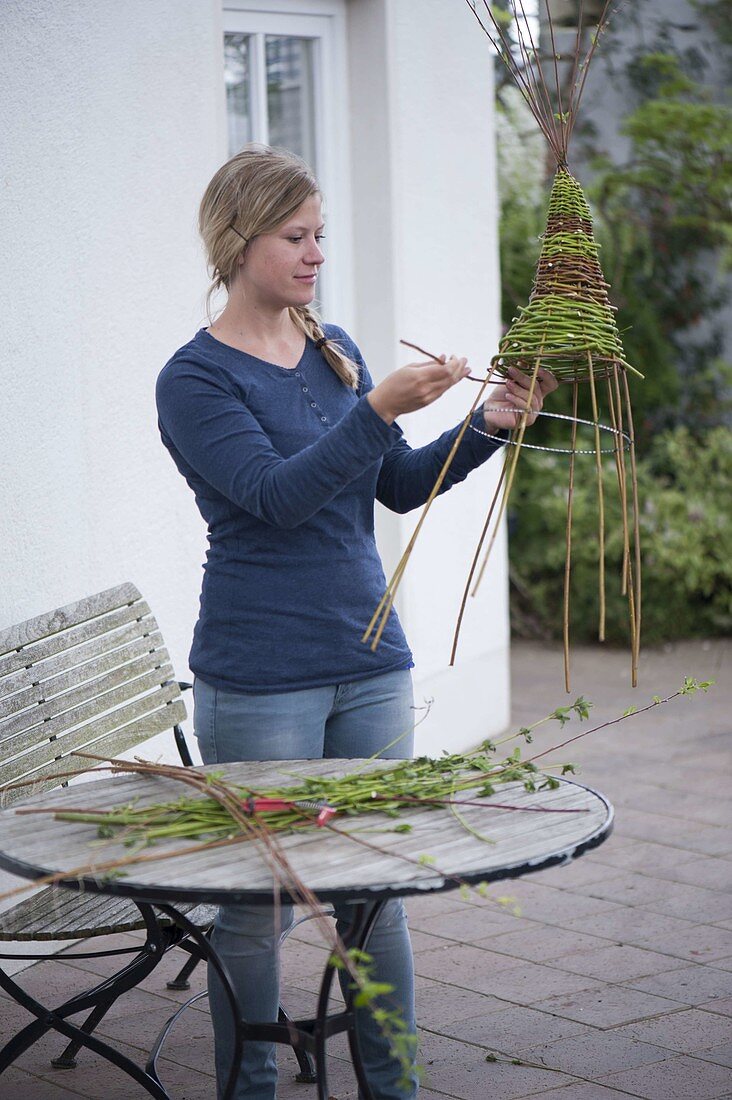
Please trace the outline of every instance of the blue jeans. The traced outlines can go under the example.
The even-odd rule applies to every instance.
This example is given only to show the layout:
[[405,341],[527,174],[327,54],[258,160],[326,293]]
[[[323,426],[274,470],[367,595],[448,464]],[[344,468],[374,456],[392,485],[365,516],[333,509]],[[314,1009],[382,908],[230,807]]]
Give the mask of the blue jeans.
[[[338,758],[380,756],[399,759],[412,756],[414,718],[411,673],[406,669],[355,682],[292,692],[261,695],[222,692],[197,678],[194,687],[194,725],[202,757],[206,764],[246,760]],[[292,906],[282,904],[276,928],[274,907],[234,905],[220,907],[211,941],[230,974],[246,1021],[276,1021],[279,1001],[278,937],[293,922]],[[395,988],[389,998],[414,1034],[414,986],[412,953],[403,905],[397,898],[387,902],[372,932],[368,949],[374,960],[374,980],[390,983]],[[390,1056],[388,1046],[367,1010],[357,1010],[357,1029],[368,1080],[378,1100],[411,1100],[417,1093],[416,1073],[410,1086],[399,1085],[400,1067]],[[275,1100],[277,1076],[274,1043],[246,1042],[234,1100]],[[233,1031],[229,1006],[214,970],[209,967],[209,997],[214,1028],[218,1090],[221,1096],[232,1059]],[[336,905],[336,928],[341,936],[347,935],[352,919],[351,905]]]

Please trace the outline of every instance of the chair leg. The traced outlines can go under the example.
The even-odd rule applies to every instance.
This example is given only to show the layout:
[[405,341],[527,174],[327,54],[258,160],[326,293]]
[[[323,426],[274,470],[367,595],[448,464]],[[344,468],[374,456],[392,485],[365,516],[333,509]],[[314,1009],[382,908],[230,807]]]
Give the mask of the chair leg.
[[[171,990],[188,990],[190,986],[189,978],[203,957],[200,952],[196,944],[192,940],[187,940],[178,945],[184,950],[189,951],[190,957],[173,980],[166,982],[166,987]],[[210,926],[205,933],[207,939],[210,939],[213,926]]]
[[[164,929],[160,927],[150,906],[141,903],[138,907],[144,918],[147,932],[146,942],[127,965],[86,992],[73,996],[55,1009],[43,1004],[31,996],[0,967],[0,986],[35,1018],[0,1049],[0,1075],[39,1039],[49,1031],[57,1031],[67,1039],[67,1045],[56,1064],[63,1068],[71,1068],[80,1047],[87,1047],[121,1069],[158,1100],[169,1100],[167,1093],[140,1067],[94,1034],[94,1030],[120,995],[132,989],[155,969],[167,950],[179,942],[183,934],[176,924]],[[69,1018],[81,1012],[89,1012],[82,1026],[74,1025]]]
[[[58,1057],[51,1060],[51,1065],[58,1069],[72,1069],[77,1067],[76,1055],[83,1044],[79,1040],[73,1040]],[[92,1033],[114,1003],[114,998],[100,1003],[80,1026],[80,1030],[88,1034]]]

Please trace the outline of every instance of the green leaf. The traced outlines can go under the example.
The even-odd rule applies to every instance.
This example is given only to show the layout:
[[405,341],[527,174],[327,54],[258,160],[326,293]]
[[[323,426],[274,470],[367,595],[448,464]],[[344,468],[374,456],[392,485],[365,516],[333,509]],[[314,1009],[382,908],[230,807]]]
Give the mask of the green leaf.
[[555,711],[550,714],[550,719],[558,721],[562,728],[570,719],[570,707],[558,707]]

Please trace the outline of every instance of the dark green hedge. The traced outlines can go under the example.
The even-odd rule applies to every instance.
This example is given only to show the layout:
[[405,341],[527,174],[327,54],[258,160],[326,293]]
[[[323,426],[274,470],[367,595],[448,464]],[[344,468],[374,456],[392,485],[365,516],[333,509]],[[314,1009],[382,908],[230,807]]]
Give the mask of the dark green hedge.
[[[640,501],[643,592],[642,639],[647,645],[678,638],[732,633],[732,511],[729,500],[732,483],[732,430],[722,427],[711,429],[700,442],[681,426],[655,437],[638,463]],[[561,637],[568,465],[567,457],[524,451],[511,500],[509,519],[513,630],[520,636]],[[574,504],[571,616],[572,636],[575,641],[596,640],[599,604],[598,583],[597,486],[592,455],[577,459]],[[624,644],[628,640],[627,602],[620,594],[622,530],[615,466],[607,461],[604,481],[606,511],[607,641]]]

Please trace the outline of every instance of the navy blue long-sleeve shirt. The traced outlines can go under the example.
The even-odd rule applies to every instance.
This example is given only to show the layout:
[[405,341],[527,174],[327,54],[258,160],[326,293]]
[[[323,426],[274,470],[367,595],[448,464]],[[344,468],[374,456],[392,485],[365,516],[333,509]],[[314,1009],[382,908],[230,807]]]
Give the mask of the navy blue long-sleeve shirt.
[[[354,392],[339,379],[310,339],[294,370],[275,365],[228,346],[203,329],[171,358],[158,378],[156,391],[161,438],[192,490],[208,529],[209,543],[198,619],[190,656],[190,670],[215,687],[246,693],[282,692],[357,680],[411,666],[412,658],[396,613],[392,612],[375,654],[360,640],[387,583],[374,539],[374,499],[400,513],[424,504],[460,428],[456,426],[425,447],[411,450],[397,424],[387,425],[365,399],[373,384],[358,348],[342,329],[328,324],[324,330],[360,368],[359,387]],[[463,479],[494,452],[498,444],[468,430],[443,483],[443,491]]]

